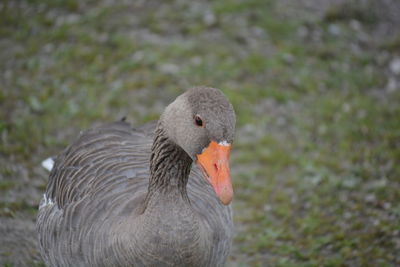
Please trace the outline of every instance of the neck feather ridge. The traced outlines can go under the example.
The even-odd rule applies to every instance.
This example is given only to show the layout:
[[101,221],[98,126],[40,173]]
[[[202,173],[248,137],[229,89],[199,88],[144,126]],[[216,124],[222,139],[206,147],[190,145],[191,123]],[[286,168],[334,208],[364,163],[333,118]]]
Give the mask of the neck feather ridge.
[[179,192],[185,200],[188,200],[186,189],[188,179],[192,164],[192,160],[184,150],[168,138],[160,122],[156,130],[154,142],[152,148],[150,162],[150,177],[147,197],[146,198],[146,204],[156,193],[169,194],[174,194],[171,192]]

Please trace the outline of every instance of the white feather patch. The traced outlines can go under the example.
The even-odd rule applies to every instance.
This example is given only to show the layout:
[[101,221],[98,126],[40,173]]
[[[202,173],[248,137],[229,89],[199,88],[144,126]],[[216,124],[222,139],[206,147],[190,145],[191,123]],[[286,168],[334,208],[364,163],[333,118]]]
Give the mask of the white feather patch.
[[40,209],[48,205],[53,205],[54,203],[52,199],[47,197],[47,195],[45,194],[43,194],[43,198],[40,204],[39,209]]
[[225,140],[220,142],[219,141],[219,145],[226,146],[230,146],[230,144],[226,141]]
[[54,160],[52,158],[48,158],[45,160],[41,162],[42,166],[50,172],[52,169],[54,165]]

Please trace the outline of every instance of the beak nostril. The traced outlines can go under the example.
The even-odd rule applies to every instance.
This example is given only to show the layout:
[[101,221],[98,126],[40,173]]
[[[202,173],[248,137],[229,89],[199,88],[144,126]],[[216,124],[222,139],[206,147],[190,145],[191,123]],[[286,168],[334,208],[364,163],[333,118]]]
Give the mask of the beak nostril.
[[214,163],[213,166],[214,166],[214,170],[217,171],[218,171],[218,167],[217,164]]

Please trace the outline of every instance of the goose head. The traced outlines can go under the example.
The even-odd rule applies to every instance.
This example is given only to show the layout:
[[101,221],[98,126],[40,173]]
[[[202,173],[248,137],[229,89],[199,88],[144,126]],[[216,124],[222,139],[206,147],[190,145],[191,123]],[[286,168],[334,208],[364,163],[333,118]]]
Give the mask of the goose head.
[[187,91],[170,104],[162,115],[160,122],[168,138],[183,149],[190,157],[202,169],[205,176],[212,186],[216,194],[223,204],[227,205],[232,201],[233,193],[229,167],[229,155],[234,136],[236,117],[232,106],[222,92],[218,89],[205,87],[197,87]]

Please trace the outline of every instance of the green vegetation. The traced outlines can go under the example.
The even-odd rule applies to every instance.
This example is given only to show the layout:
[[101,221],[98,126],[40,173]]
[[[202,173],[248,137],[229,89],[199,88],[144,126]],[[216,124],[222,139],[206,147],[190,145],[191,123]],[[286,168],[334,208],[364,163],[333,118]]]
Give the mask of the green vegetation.
[[[400,264],[400,70],[390,70],[391,62],[400,56],[400,31],[393,29],[387,35],[379,33],[379,25],[387,25],[388,16],[375,8],[372,0],[359,5],[354,1],[322,7],[316,13],[294,2],[265,0],[192,2],[186,1],[66,1],[42,0],[16,1],[6,0],[0,7],[0,210],[0,220],[7,217],[34,219],[33,203],[38,203],[47,180],[46,173],[39,167],[41,160],[58,153],[83,129],[105,121],[116,120],[124,116],[135,125],[157,118],[167,104],[186,88],[196,85],[206,85],[221,88],[234,105],[238,118],[238,129],[231,163],[235,192],[234,210],[237,233],[230,262],[232,266],[392,266]],[[13,263],[12,255],[1,261],[8,266]],[[21,193],[24,187],[30,189],[30,195]]]

